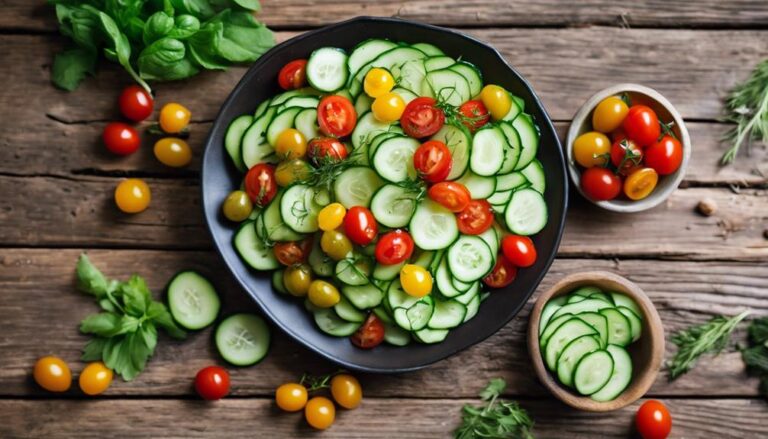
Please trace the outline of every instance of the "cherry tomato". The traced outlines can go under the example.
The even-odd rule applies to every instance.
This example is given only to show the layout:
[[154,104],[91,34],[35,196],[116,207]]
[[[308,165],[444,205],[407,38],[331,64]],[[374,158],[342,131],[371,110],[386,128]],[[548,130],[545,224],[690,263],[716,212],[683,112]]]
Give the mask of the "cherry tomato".
[[359,406],[362,399],[362,389],[358,380],[352,375],[342,373],[334,376],[331,380],[331,393],[337,404],[347,409],[354,409]]
[[164,132],[172,134],[181,132],[185,128],[187,127],[191,117],[191,112],[185,107],[177,103],[168,103],[161,108],[159,119],[159,125]]
[[374,217],[370,210],[361,206],[353,206],[347,212],[344,219],[344,227],[346,236],[354,243],[363,246],[367,245],[374,240],[378,232],[378,227]]
[[278,83],[282,89],[287,90],[297,89],[306,85],[306,69],[307,59],[297,59],[288,63],[282,67],[278,75]]
[[123,89],[119,97],[119,108],[124,117],[135,122],[138,122],[147,119],[152,113],[154,105],[153,97],[143,88],[137,85],[131,85]]
[[529,267],[535,263],[537,256],[535,247],[531,239],[527,236],[511,235],[506,235],[502,241],[502,250],[505,257],[514,265],[518,267]]
[[309,400],[304,408],[305,412],[305,418],[309,425],[314,428],[320,430],[324,430],[330,427],[333,423],[335,419],[335,407],[332,401],[327,398],[320,396],[316,396]]
[[[277,260],[283,265],[290,266],[304,262],[308,256],[309,250],[311,247],[311,243],[310,238],[306,240],[296,242],[292,241],[275,243],[272,250]],[[310,245],[307,244],[308,241]]]
[[628,138],[635,141],[639,146],[644,147],[656,142],[659,138],[661,130],[658,118],[655,112],[650,108],[644,105],[632,105],[629,109],[625,119],[621,125]]
[[310,140],[308,148],[308,155],[310,159],[314,164],[319,165],[328,161],[340,161],[346,158],[348,154],[347,148],[342,142],[335,138],[331,137],[320,137]]
[[609,153],[611,148],[610,140],[604,134],[592,131],[582,134],[574,140],[573,147],[573,156],[577,163],[583,167],[588,168],[605,165],[607,162],[605,155]]
[[106,125],[103,131],[102,136],[103,141],[107,149],[111,152],[118,155],[128,155],[138,150],[140,146],[140,138],[138,132],[131,126],[121,122],[111,122]]
[[299,159],[305,156],[307,152],[307,141],[303,134],[299,131],[293,128],[287,128],[278,135],[275,146],[275,154],[282,159],[287,160]]
[[113,378],[113,371],[107,367],[103,362],[99,361],[90,363],[84,368],[79,377],[79,385],[82,391],[88,395],[96,395],[105,392],[109,387]]
[[612,146],[610,155],[612,164],[616,167],[619,173],[623,175],[628,175],[639,166],[643,159],[643,151],[639,148],[635,142],[629,139],[622,139],[614,142]]
[[143,211],[148,207],[151,200],[151,193],[148,185],[143,180],[132,178],[121,181],[116,188],[114,195],[115,201],[119,209],[126,213],[138,213]]
[[488,84],[482,89],[480,95],[481,100],[490,113],[491,117],[495,120],[500,120],[509,113],[512,105],[512,100],[508,92],[503,88],[497,85]]
[[394,122],[400,119],[405,109],[405,102],[399,94],[392,92],[388,92],[376,98],[372,104],[371,109],[375,118],[379,121],[384,122]]
[[375,314],[371,313],[360,327],[350,338],[351,342],[356,346],[363,349],[370,349],[375,347],[382,343],[384,336],[384,326],[380,319]]
[[394,79],[388,71],[380,68],[372,68],[366,75],[364,81],[364,90],[367,95],[373,98],[377,98],[391,91],[395,83]]
[[585,170],[581,177],[581,187],[586,196],[594,200],[600,201],[613,199],[617,197],[621,191],[622,182],[620,178],[608,169],[599,167],[594,167]]
[[206,400],[218,400],[224,397],[229,393],[230,387],[230,378],[228,373],[224,368],[217,366],[208,366],[197,372],[195,379],[195,388],[199,396]]
[[411,264],[406,264],[401,269],[399,278],[404,291],[409,295],[416,297],[423,297],[431,292],[433,284],[433,279],[429,271],[419,265]]
[[635,421],[638,432],[643,439],[664,439],[668,437],[671,431],[672,425],[672,418],[667,408],[662,402],[655,400],[649,400],[642,404],[637,412]]
[[623,191],[628,198],[632,200],[640,200],[646,198],[656,187],[658,180],[658,174],[654,169],[645,167],[636,170],[627,177],[623,186]]
[[311,269],[308,265],[304,264],[293,265],[285,269],[283,273],[283,282],[286,289],[292,296],[302,297],[307,295],[312,280]]
[[253,205],[247,194],[243,191],[238,190],[230,193],[222,204],[222,210],[225,217],[229,220],[235,222],[242,222],[250,216],[253,210]]
[[337,288],[330,283],[322,280],[314,280],[310,285],[308,292],[308,300],[314,305],[321,308],[329,308],[340,302],[340,294]]
[[456,182],[451,181],[447,182],[440,182],[430,187],[428,191],[428,196],[433,200],[453,212],[460,212],[467,208],[471,201],[471,195],[468,189],[463,184]]
[[629,109],[624,100],[617,96],[611,96],[601,101],[594,109],[592,117],[592,126],[594,130],[603,133],[610,133],[619,127],[622,123],[627,115]]
[[465,209],[458,213],[457,217],[458,223],[458,227],[461,233],[472,235],[478,235],[489,229],[493,225],[494,215],[491,205],[485,200],[471,200]]
[[330,136],[343,137],[351,134],[356,125],[357,117],[353,104],[345,97],[336,95],[327,96],[321,100],[317,108],[318,116],[318,126],[323,133]]
[[419,146],[414,153],[414,166],[421,178],[430,183],[437,183],[446,179],[450,173],[452,166],[452,159],[450,151],[447,146],[443,142],[436,140],[430,140]]
[[400,119],[400,123],[402,128],[407,135],[414,138],[422,138],[432,136],[441,129],[445,122],[445,115],[442,109],[436,107],[437,102],[435,99],[427,97],[418,97],[407,104]]
[[252,202],[259,207],[263,207],[269,204],[275,196],[277,192],[277,188],[274,169],[271,165],[261,163],[250,168],[245,177],[244,182],[245,190]]
[[170,137],[159,139],[155,144],[153,151],[156,158],[165,165],[171,167],[182,167],[186,166],[190,163],[192,156],[191,150],[186,141],[178,138]]
[[375,251],[376,261],[383,265],[391,265],[398,264],[410,258],[413,252],[414,246],[414,242],[410,235],[406,232],[400,229],[382,235],[376,244]]
[[683,157],[683,151],[681,143],[672,136],[664,135],[661,140],[652,144],[645,149],[645,165],[655,170],[660,175],[668,175],[673,173],[680,167]]
[[459,112],[461,116],[461,123],[465,126],[472,132],[474,132],[489,122],[491,115],[481,99],[474,99],[466,102],[459,107]]
[[46,390],[53,392],[65,392],[70,388],[72,379],[70,370],[67,364],[61,358],[54,356],[45,356],[37,360],[34,367],[33,376],[36,383]]
[[332,203],[322,208],[318,215],[318,224],[320,229],[324,231],[331,231],[336,229],[342,225],[346,211],[345,207],[339,203]]
[[279,386],[276,390],[275,397],[275,401],[278,407],[283,410],[289,412],[295,412],[303,409],[307,403],[308,397],[308,393],[306,387],[298,383],[286,383]]
[[483,278],[483,282],[490,287],[495,288],[502,288],[511,284],[514,280],[517,273],[517,269],[507,258],[503,253],[498,255],[496,264],[490,274]]
[[293,160],[280,162],[275,169],[274,174],[276,183],[282,187],[286,187],[298,181],[302,181],[307,179],[310,177],[312,170],[310,165],[306,161],[299,159],[295,159]]
[[340,231],[336,230],[329,230],[324,232],[321,238],[321,249],[332,259],[338,261],[347,257],[352,250],[352,244],[348,237]]

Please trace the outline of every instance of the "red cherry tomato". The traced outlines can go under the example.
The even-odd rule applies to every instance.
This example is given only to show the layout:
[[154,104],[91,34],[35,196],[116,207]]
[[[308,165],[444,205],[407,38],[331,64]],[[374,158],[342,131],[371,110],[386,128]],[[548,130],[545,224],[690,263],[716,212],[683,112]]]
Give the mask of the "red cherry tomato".
[[618,169],[620,174],[627,175],[640,166],[643,158],[643,152],[634,141],[625,138],[617,140],[612,144],[610,154],[613,165]]
[[371,211],[364,207],[360,206],[353,206],[347,212],[344,218],[344,225],[345,233],[350,240],[356,244],[363,246],[367,245],[374,240],[378,232],[377,224]]
[[608,169],[599,167],[594,167],[585,170],[581,177],[581,186],[584,193],[590,198],[598,201],[615,199],[621,191],[622,183],[620,178]]
[[648,146],[645,151],[645,165],[655,170],[660,175],[668,175],[676,171],[681,165],[683,157],[683,151],[681,143],[672,136],[665,135],[661,140]]
[[511,235],[503,237],[502,244],[502,250],[505,257],[513,264],[518,267],[529,267],[535,263],[537,255],[535,247],[531,239],[527,236]]
[[452,161],[450,150],[443,142],[435,140],[430,140],[419,146],[414,153],[414,165],[420,176],[426,181],[432,183],[440,182],[446,179],[451,171]]
[[462,123],[472,132],[474,132],[489,122],[490,118],[490,113],[480,98],[475,100],[471,100],[466,102],[459,107],[459,112],[462,117]]
[[408,136],[415,138],[422,138],[434,135],[441,129],[445,122],[445,115],[442,109],[436,107],[437,100],[427,97],[420,97],[413,100],[406,106],[400,119],[401,127]]
[[281,88],[288,90],[297,89],[303,87],[306,83],[306,69],[307,59],[296,59],[283,66],[278,75],[278,81]]
[[336,161],[340,161],[346,158],[348,154],[346,146],[336,138],[330,137],[321,137],[317,138],[311,139],[308,145],[308,156],[313,163],[317,165],[329,160]]
[[147,119],[152,113],[154,105],[153,97],[143,88],[137,85],[132,85],[125,88],[121,93],[118,100],[120,110],[124,117],[133,121],[138,122]]
[[277,188],[273,166],[262,163],[256,165],[249,170],[245,177],[244,183],[246,192],[253,203],[258,206],[263,207],[269,204],[276,194]]
[[457,214],[458,226],[461,233],[472,235],[477,235],[482,233],[489,229],[493,224],[494,216],[491,205],[485,200],[471,200],[466,208]]
[[321,131],[327,135],[338,137],[343,137],[351,134],[355,127],[357,120],[357,115],[351,101],[343,96],[331,95],[324,98],[320,101],[317,111],[318,124]]
[[379,318],[375,314],[371,313],[363,324],[350,338],[351,342],[356,346],[363,349],[370,349],[381,344],[384,338],[384,333],[385,329],[383,324]]
[[629,110],[622,124],[622,128],[626,134],[628,138],[636,142],[639,146],[644,147],[657,141],[660,135],[660,126],[658,118],[655,112],[650,108],[644,105],[633,105]]
[[497,256],[497,261],[493,269],[483,280],[484,283],[490,287],[495,288],[502,288],[511,284],[515,278],[517,273],[517,269],[502,253]]
[[217,400],[222,398],[229,393],[230,385],[230,380],[228,372],[224,369],[218,366],[209,366],[200,370],[197,374],[195,380],[195,388],[198,394],[205,400]]
[[460,212],[467,208],[471,200],[471,195],[469,191],[463,184],[451,181],[449,182],[440,182],[430,187],[427,194],[430,198],[453,212]]
[[308,238],[301,241],[291,242],[276,242],[273,247],[273,252],[276,258],[282,265],[289,266],[300,264],[306,261],[312,246],[312,238]]
[[655,400],[649,400],[642,404],[638,410],[636,416],[636,426],[640,436],[644,439],[664,439],[668,437],[671,431],[672,425],[672,419],[670,414],[665,405],[659,401]]
[[383,265],[391,265],[398,264],[410,258],[414,249],[414,241],[408,233],[402,230],[395,230],[381,236],[376,245],[375,252],[376,261]]
[[138,150],[140,143],[139,133],[130,125],[120,122],[111,122],[106,125],[102,134],[102,138],[105,145],[110,152],[120,155],[128,155]]

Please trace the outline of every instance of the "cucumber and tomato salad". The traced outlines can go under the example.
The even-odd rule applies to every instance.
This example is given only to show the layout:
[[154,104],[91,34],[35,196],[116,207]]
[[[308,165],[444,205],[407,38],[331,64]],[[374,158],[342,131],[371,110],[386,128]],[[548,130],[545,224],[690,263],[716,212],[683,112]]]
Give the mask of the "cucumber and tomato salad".
[[255,270],[271,271],[275,291],[303,298],[319,329],[332,336],[347,337],[359,348],[371,348],[385,341],[399,347],[412,341],[435,343],[444,340],[452,329],[476,316],[486,287],[499,288],[512,284],[519,269],[535,264],[536,250],[531,237],[546,227],[548,211],[543,196],[547,180],[537,154],[540,133],[532,117],[524,112],[524,101],[498,85],[484,85],[481,71],[471,63],[445,55],[439,48],[427,43],[408,44],[373,38],[359,44],[350,52],[329,46],[315,50],[307,59],[290,61],[278,74],[278,83],[285,91],[257,105],[255,111],[232,120],[223,144],[235,167],[244,174],[242,187],[225,200],[224,216],[242,224],[234,236],[234,246],[243,260]]

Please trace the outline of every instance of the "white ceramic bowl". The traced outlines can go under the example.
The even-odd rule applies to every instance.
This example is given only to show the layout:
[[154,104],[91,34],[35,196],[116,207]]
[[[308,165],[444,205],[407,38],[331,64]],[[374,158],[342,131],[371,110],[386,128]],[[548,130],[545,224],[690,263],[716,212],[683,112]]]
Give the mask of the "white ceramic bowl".
[[[626,83],[616,85],[600,91],[590,97],[574,116],[568,132],[565,147],[570,177],[575,186],[582,196],[604,209],[617,212],[637,212],[650,209],[662,203],[677,188],[684,177],[689,161],[692,148],[689,134],[682,117],[667,99],[652,88],[636,84]],[[660,177],[657,186],[649,196],[642,200],[634,201],[624,198],[605,201],[593,201],[583,193],[580,182],[583,170],[573,159],[572,145],[575,139],[581,134],[592,131],[591,121],[594,108],[606,97],[627,93],[631,101],[637,100],[650,107],[657,113],[660,121],[667,123],[673,120],[672,130],[680,141],[683,149],[683,159],[681,165],[675,173]]]

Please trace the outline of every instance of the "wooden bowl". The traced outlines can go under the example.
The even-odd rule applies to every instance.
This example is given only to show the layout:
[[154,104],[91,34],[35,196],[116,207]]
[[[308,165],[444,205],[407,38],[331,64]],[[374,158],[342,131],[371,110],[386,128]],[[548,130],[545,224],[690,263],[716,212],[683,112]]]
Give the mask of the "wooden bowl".
[[[626,213],[643,211],[653,208],[667,199],[674,190],[678,187],[684,176],[689,163],[692,147],[690,137],[682,117],[669,101],[654,89],[636,84],[625,83],[616,85],[600,91],[590,97],[574,116],[567,135],[567,139],[565,144],[568,167],[570,176],[577,190],[587,199],[596,205],[607,210]],[[573,157],[572,147],[576,138],[583,134],[592,130],[592,113],[596,106],[604,99],[610,96],[625,94],[629,95],[631,102],[641,103],[650,107],[657,113],[659,120],[667,123],[674,122],[672,130],[681,143],[683,150],[683,160],[678,170],[669,175],[659,177],[658,185],[649,196],[641,200],[634,201],[620,197],[614,200],[602,201],[596,201],[589,198],[582,190],[580,181],[583,170],[575,161]]]
[[[640,287],[623,277],[607,272],[596,271],[573,274],[565,277],[538,298],[530,317],[528,331],[528,347],[535,371],[541,382],[559,399],[570,406],[582,410],[596,412],[605,412],[619,409],[632,403],[643,396],[654,382],[662,364],[665,344],[664,330],[659,316],[653,304]],[[629,386],[613,401],[599,402],[578,394],[561,384],[546,368],[539,347],[539,335],[538,331],[541,313],[544,306],[549,300],[560,295],[567,294],[582,286],[595,285],[605,291],[613,291],[625,294],[635,300],[643,314],[643,330],[641,338],[627,347],[633,363],[633,376]]]

